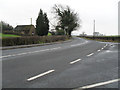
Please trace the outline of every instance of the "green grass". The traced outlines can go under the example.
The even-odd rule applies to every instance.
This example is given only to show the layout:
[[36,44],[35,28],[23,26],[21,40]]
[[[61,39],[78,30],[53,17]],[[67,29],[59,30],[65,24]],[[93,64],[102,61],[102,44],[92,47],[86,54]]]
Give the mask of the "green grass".
[[16,35],[8,34],[4,34],[0,33],[0,37],[4,38],[9,37],[20,37],[22,36]]
[[48,36],[52,36],[52,34],[50,33],[48,33]]

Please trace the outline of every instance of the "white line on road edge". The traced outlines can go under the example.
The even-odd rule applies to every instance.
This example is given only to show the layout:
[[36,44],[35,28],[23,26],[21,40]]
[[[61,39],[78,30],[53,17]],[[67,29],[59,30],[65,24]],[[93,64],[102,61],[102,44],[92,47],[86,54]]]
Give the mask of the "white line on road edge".
[[43,73],[35,76],[28,79],[27,80],[27,81],[31,81],[43,76],[53,72],[56,70],[50,70],[48,71]]
[[102,51],[104,48],[101,48]]
[[87,55],[88,57],[93,55],[95,53],[90,53],[92,54]]
[[85,43],[80,43],[82,44],[76,44],[70,46],[72,47],[79,46]]
[[59,47],[55,48],[49,49],[52,50],[60,49],[62,47]]
[[47,51],[52,50],[56,50],[61,48],[62,47],[58,47],[56,48],[46,49],[37,51],[27,52],[23,53],[15,54],[10,55],[2,56],[0,58],[5,58],[9,57],[18,56],[22,55],[35,53]]
[[106,45],[103,47],[107,47],[107,43]]
[[81,60],[82,59],[78,59],[76,60],[69,63],[72,64],[73,64]]
[[105,44],[104,49],[106,46]]
[[85,43],[75,44],[71,45],[71,47],[79,46],[87,43],[88,41],[83,42]]
[[97,50],[97,52],[100,52],[102,50]]
[[116,79],[108,81],[95,84],[84,86],[77,89],[74,90],[79,90],[92,88],[100,86],[105,85],[116,82],[120,81],[120,79]]

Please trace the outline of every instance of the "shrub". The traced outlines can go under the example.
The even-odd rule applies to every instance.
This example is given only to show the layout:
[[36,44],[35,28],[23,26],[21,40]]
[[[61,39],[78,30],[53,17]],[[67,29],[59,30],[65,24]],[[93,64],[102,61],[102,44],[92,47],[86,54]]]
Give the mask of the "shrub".
[[10,46],[23,45],[34,44],[45,43],[49,43],[59,41],[64,41],[70,38],[67,36],[23,36],[25,37],[21,37],[11,38],[13,37],[9,38],[3,38],[2,41],[2,46]]
[[105,41],[116,42],[120,42],[120,36],[112,36],[114,37],[108,36],[93,36],[95,37],[91,36],[85,36],[84,38],[96,40]]

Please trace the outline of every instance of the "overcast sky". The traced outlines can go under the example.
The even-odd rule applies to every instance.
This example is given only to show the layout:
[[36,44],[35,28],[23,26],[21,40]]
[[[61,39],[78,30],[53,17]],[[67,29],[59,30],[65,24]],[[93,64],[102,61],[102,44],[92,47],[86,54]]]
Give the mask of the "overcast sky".
[[40,8],[45,12],[47,12],[49,18],[52,24],[53,23],[54,25],[54,14],[50,12],[52,12],[52,7],[56,4],[68,5],[69,6],[79,14],[79,18],[82,20],[81,25],[83,26],[72,34],[81,34],[79,33],[85,32],[86,34],[91,35],[93,32],[93,21],[95,18],[96,22],[96,32],[99,32],[103,34],[110,35],[117,35],[118,33],[118,1],[120,0],[0,0],[0,20],[4,21],[15,27],[17,25],[26,25],[30,24],[30,18],[34,19],[33,20],[33,24],[35,25],[35,22],[39,12]]

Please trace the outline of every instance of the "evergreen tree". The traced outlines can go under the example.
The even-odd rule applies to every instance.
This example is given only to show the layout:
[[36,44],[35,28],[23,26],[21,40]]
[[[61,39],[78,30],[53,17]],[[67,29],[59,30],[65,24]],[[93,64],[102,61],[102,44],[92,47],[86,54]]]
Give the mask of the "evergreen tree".
[[3,31],[10,30],[8,31],[13,30],[13,26],[12,26],[7,23],[3,21],[1,21],[0,23],[0,27],[2,24],[2,31]]
[[44,26],[45,30],[44,35],[48,35],[49,27],[49,21],[47,17],[47,15],[48,14],[44,13]]
[[49,30],[49,21],[47,17],[47,15],[48,14],[44,13],[43,12],[40,8],[40,11],[38,17],[36,21],[36,31],[37,35],[42,36],[47,35]]

